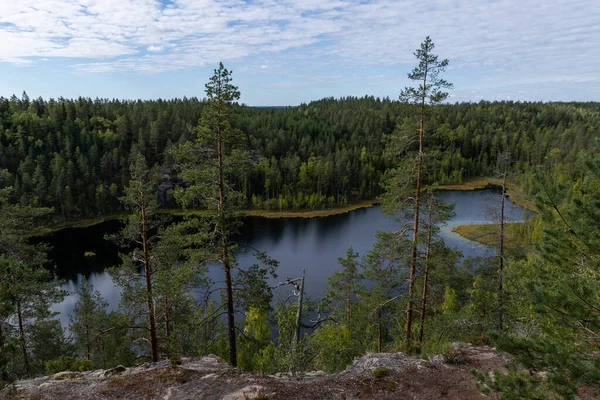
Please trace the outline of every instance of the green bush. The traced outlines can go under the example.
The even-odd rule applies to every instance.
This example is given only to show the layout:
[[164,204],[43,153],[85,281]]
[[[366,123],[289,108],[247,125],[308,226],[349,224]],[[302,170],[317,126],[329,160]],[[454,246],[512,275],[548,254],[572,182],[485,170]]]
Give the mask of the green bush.
[[92,364],[91,360],[83,359],[78,359],[73,362],[71,366],[70,371],[77,371],[79,372],[88,371],[92,369]]
[[90,360],[80,359],[76,359],[70,356],[65,356],[64,355],[56,359],[45,362],[45,368],[48,374],[53,374],[64,371],[68,371],[81,372],[91,370],[92,364]]

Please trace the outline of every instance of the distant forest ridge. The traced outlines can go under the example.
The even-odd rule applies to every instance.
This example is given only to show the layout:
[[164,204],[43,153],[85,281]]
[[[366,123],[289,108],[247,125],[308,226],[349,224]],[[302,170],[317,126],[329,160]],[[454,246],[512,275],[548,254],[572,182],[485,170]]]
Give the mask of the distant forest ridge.
[[[197,125],[203,109],[203,101],[197,98],[165,100],[51,99],[30,99],[24,93],[22,97],[0,98],[0,168],[9,172],[1,186],[13,186],[12,201],[24,205],[54,207],[56,213],[67,218],[105,214],[122,210],[119,198],[130,177],[131,156],[138,151],[146,157],[148,164],[161,166],[162,181],[159,187],[159,200],[162,205],[174,205],[168,191],[180,184],[169,150],[174,145],[195,139]],[[233,182],[244,194],[241,207],[263,209],[315,209],[333,207],[377,197],[382,191],[380,184],[386,171],[396,166],[399,159],[415,150],[416,123],[414,109],[404,103],[371,97],[327,98],[298,106],[276,107],[237,106],[236,126],[240,131],[250,153],[251,165],[242,175],[234,177]],[[585,152],[595,151],[600,133],[600,102],[544,103],[542,102],[483,102],[448,104],[430,108],[425,139],[428,152],[425,162],[426,182],[443,184],[458,183],[474,178],[495,175],[497,153],[508,149],[512,157],[511,168],[515,178],[525,189],[532,188],[533,170],[540,166],[552,169],[557,179],[571,182],[581,175],[576,162]],[[406,132],[406,151],[391,157],[382,152],[394,130]]]

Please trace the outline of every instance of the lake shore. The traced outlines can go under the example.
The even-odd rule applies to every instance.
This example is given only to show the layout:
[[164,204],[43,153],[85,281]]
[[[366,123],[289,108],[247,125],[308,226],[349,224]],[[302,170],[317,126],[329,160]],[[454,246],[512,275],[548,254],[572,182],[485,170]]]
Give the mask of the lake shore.
[[[309,218],[326,217],[336,215],[343,214],[360,209],[371,207],[377,203],[377,200],[366,200],[360,202],[344,206],[327,209],[311,210],[271,210],[253,209],[239,210],[238,213],[242,216],[255,216],[267,218]],[[93,226],[107,221],[125,218],[130,214],[124,212],[112,213],[103,216],[75,218],[69,220],[54,222],[44,227],[31,232],[30,236],[44,236],[63,229],[70,228],[84,228]],[[207,215],[207,210],[159,209],[159,212],[177,216],[198,215],[198,216]]]
[[[492,187],[502,187],[502,178],[478,178],[459,184],[440,185],[437,190],[460,191],[465,191],[480,190]],[[538,211],[534,204],[528,199],[520,185],[514,182],[507,181],[506,187],[507,197],[514,203],[532,211]]]
[[[371,207],[378,204],[378,200],[374,199],[328,209],[308,210],[279,210],[247,209],[237,211],[243,216],[255,216],[267,218],[312,218],[325,217],[347,213],[359,209]],[[29,236],[43,236],[67,228],[85,228],[108,221],[127,217],[127,212],[118,212],[96,217],[84,217],[54,222],[45,227],[33,231]],[[465,191],[480,190],[495,186],[501,186],[502,181],[498,178],[477,178],[460,184],[440,185],[437,190],[452,191]],[[530,201],[526,199],[519,185],[511,181],[507,186],[507,195],[514,203],[533,211],[536,211],[535,205]],[[192,215],[206,215],[206,210],[160,209],[161,212],[179,216]]]

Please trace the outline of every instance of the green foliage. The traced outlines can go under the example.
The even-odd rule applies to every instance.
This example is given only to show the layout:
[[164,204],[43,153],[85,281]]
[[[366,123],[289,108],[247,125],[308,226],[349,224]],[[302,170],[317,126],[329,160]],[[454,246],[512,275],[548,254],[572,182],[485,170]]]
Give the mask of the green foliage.
[[551,398],[541,387],[542,379],[539,377],[531,374],[527,371],[519,370],[513,362],[507,365],[507,372],[494,371],[491,375],[489,373],[472,370],[472,372],[478,380],[478,387],[484,395],[488,395],[494,392],[499,393],[502,400],[531,399],[539,399],[541,400]]
[[241,344],[238,356],[238,368],[249,370],[260,370],[266,367],[265,360],[270,358],[269,350],[264,350],[270,345],[271,333],[271,329],[268,319],[268,313],[263,309],[251,307],[245,314],[244,334],[240,338]]
[[[14,188],[9,201],[25,206],[52,207],[62,219],[123,211],[118,200],[130,179],[130,155],[139,151],[151,166],[158,165],[169,171],[176,162],[168,149],[193,141],[208,102],[196,98],[165,100],[126,101],[90,98],[33,100],[35,107],[24,107],[21,98],[0,98],[0,163],[11,175],[9,186]],[[252,162],[233,184],[243,195],[243,206],[275,209],[323,208],[377,197],[381,192],[380,183],[387,168],[393,165],[384,153],[391,146],[382,139],[396,129],[413,128],[410,108],[400,102],[367,96],[365,97],[327,98],[295,107],[277,108],[262,108],[233,105],[238,116],[236,125],[244,133],[242,139],[250,145]],[[468,179],[492,174],[498,150],[508,147],[515,160],[512,167],[527,190],[534,189],[532,170],[538,165],[554,168],[561,182],[571,183],[579,173],[572,166],[580,153],[593,147],[599,122],[597,103],[545,103],[482,102],[443,105],[430,108],[425,146],[435,154],[426,167],[426,182],[459,183]],[[167,192],[178,184],[173,174],[166,173],[159,197],[161,205],[174,205]]]
[[108,304],[98,291],[94,291],[90,282],[83,278],[76,292],[78,299],[70,316],[69,330],[72,336],[72,342],[80,360],[88,362],[91,367],[104,369],[119,365],[131,365],[136,356],[129,346],[127,317],[117,312],[107,313]]
[[[485,388],[501,393],[503,397],[513,398],[517,395],[544,398],[575,398],[581,385],[597,386],[600,381],[600,362],[597,356],[597,348],[600,329],[599,305],[600,282],[598,271],[600,256],[598,221],[600,214],[600,175],[596,174],[600,167],[600,160],[596,155],[585,159],[586,177],[569,185],[558,179],[552,179],[542,170],[537,180],[540,187],[537,205],[540,210],[541,217],[539,221],[541,236],[537,253],[530,254],[525,260],[510,266],[508,271],[511,284],[510,302],[521,307],[511,307],[513,318],[512,332],[491,336],[498,349],[512,353],[517,364],[505,373],[496,370],[494,383],[480,377]],[[538,377],[539,372],[546,375],[543,380]],[[552,170],[553,175],[562,171]],[[523,336],[522,331],[531,332]]]
[[446,286],[445,290],[444,299],[443,303],[441,307],[443,313],[452,315],[458,311],[458,305],[457,301],[456,292],[453,288]]
[[345,369],[352,361],[357,356],[361,355],[363,350],[359,344],[355,336],[359,333],[351,330],[348,326],[343,324],[327,323],[314,331],[308,339],[308,344],[311,350],[315,353],[315,357],[313,361],[315,368],[329,372],[337,372]]
[[359,254],[353,251],[351,246],[347,251],[345,258],[338,257],[338,263],[342,266],[342,270],[336,272],[331,276],[327,280],[329,288],[326,294],[326,300],[332,303],[331,305],[335,311],[337,316],[343,317],[346,324],[350,324],[352,317],[352,306],[357,300],[357,294],[365,290],[362,284],[363,277],[359,269],[360,265],[358,260]]
[[[270,309],[271,291],[265,280],[268,275],[275,276],[277,262],[261,252],[254,252],[259,263],[243,268],[238,267],[234,254],[238,246],[233,239],[241,222],[234,212],[248,200],[246,186],[240,187],[240,182],[247,182],[250,159],[247,149],[249,140],[242,131],[236,127],[238,110],[233,104],[241,97],[238,88],[232,82],[232,72],[228,70],[220,63],[219,67],[206,85],[206,99],[203,111],[193,139],[174,147],[171,152],[176,167],[185,184],[175,188],[174,195],[179,204],[185,208],[200,205],[208,210],[201,252],[203,259],[200,265],[205,266],[211,262],[222,266],[224,274],[224,289],[221,295],[227,317],[227,333],[229,344],[229,361],[233,366],[237,366],[237,339],[235,321],[236,307],[241,307],[245,312],[254,309],[266,310]],[[245,359],[246,367],[252,368],[253,361]],[[239,271],[235,275],[232,271]]]
[[[274,313],[279,339],[271,343],[269,318],[271,293],[265,277],[274,274],[277,263],[259,251],[255,266],[238,266],[232,254],[238,248],[232,238],[240,224],[234,212],[240,208],[294,209],[331,207],[381,195],[387,211],[402,211],[404,217],[412,217],[417,155],[414,104],[425,101],[423,185],[455,183],[494,173],[497,152],[509,149],[515,162],[508,167],[529,196],[537,195],[539,214],[529,228],[539,248],[521,260],[506,259],[504,303],[505,335],[490,337],[497,347],[513,354],[517,363],[504,372],[495,372],[493,380],[481,374],[482,389],[500,392],[504,398],[558,396],[572,398],[581,384],[598,385],[600,366],[597,355],[599,329],[600,189],[600,162],[594,154],[600,118],[598,103],[538,103],[488,102],[440,105],[449,84],[437,76],[448,64],[432,55],[433,44],[428,37],[416,54],[420,64],[408,76],[420,82],[426,65],[434,66],[426,87],[406,88],[401,98],[411,104],[370,97],[326,99],[283,109],[253,108],[236,104],[240,94],[228,71],[221,64],[207,85],[207,100],[131,101],[0,98],[0,368],[3,381],[60,369],[132,365],[139,354],[147,353],[148,319],[153,312],[160,355],[176,364],[182,355],[216,353],[225,357],[232,343],[224,339],[242,325],[226,327],[218,317],[226,305],[216,300],[193,298],[191,288],[211,289],[206,273],[214,259],[240,272],[231,277],[233,311],[247,315],[243,333],[234,335],[240,345],[236,353],[243,368],[273,372],[317,368],[338,372],[357,355],[376,350],[380,339],[383,349],[403,349],[399,339],[405,330],[410,243],[403,225],[394,233],[379,233],[375,247],[362,261],[350,247],[338,271],[328,281],[330,289],[320,309],[332,318],[301,337],[298,348],[293,347],[296,305],[278,305]],[[69,344],[49,308],[64,295],[41,266],[45,260],[45,246],[33,246],[23,238],[55,213],[55,220],[127,210],[140,210],[143,205],[148,215],[133,215],[117,239],[127,246],[147,233],[150,257],[142,262],[142,248],[123,254],[124,269],[114,277],[124,289],[121,311],[107,313],[106,302],[83,281],[70,326],[73,342]],[[414,300],[427,289],[422,355],[442,352],[451,340],[486,343],[497,313],[495,260],[469,260],[456,270],[457,255],[434,236],[449,210],[438,204],[430,210],[424,200],[418,243]],[[189,218],[170,226],[153,211],[176,201],[183,207],[208,209],[208,218]],[[139,275],[151,270],[151,296]],[[423,282],[427,257],[430,265],[427,285]]]
[[[277,303],[274,311],[278,332],[276,345],[272,343],[260,351],[260,358],[257,365],[261,365],[264,371],[270,373],[283,371],[298,374],[302,374],[309,367],[314,356],[307,335],[300,336],[297,348],[293,342],[296,327],[295,322],[296,317],[297,305],[283,304]],[[305,314],[309,312],[309,308],[305,308],[303,312]]]
[[69,356],[62,355],[56,359],[47,361],[45,364],[45,369],[47,374],[53,374],[64,371],[72,371],[79,372],[88,371],[92,369],[92,362],[89,360],[79,359]]

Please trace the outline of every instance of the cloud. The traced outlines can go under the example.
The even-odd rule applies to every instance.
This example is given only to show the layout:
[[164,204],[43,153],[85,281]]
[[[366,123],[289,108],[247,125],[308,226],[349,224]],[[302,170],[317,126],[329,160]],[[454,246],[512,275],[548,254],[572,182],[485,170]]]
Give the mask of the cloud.
[[426,35],[432,36],[440,56],[451,60],[450,71],[478,69],[488,72],[479,77],[481,85],[494,74],[521,84],[536,82],[598,80],[597,67],[600,63],[600,11],[595,0],[468,0],[462,1],[434,0],[419,3],[409,0],[160,0],[20,0],[3,2],[0,12],[0,63],[31,64],[42,58],[77,58],[72,67],[85,72],[129,71],[151,73],[179,70],[215,64],[220,61],[251,62],[256,58],[259,69],[268,64],[270,73],[277,66],[290,74],[302,74],[302,70],[338,70],[413,65],[413,52]]

